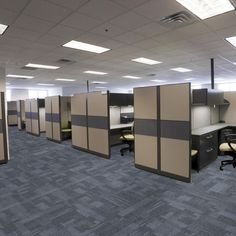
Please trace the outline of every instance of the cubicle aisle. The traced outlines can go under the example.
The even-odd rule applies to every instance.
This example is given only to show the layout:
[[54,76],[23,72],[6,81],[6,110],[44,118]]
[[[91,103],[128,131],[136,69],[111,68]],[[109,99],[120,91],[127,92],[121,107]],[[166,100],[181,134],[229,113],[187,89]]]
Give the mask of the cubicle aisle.
[[71,107],[72,129],[72,146],[81,150],[93,153],[106,158],[110,158],[110,129],[109,106],[109,92],[107,91],[105,92],[93,92],[89,93],[75,94],[72,98]]
[[41,132],[45,132],[45,103],[44,99],[26,99],[25,103],[25,107],[26,127],[26,132],[31,134],[39,136]]
[[191,108],[190,83],[184,84],[168,85],[140,88],[136,88],[134,89],[135,133],[135,166],[142,169],[187,182],[191,182]]
[[46,136],[48,139],[53,141],[60,142],[71,137],[71,116],[70,112],[71,108],[71,97],[53,96],[49,97],[46,97],[45,100],[46,123]]
[[18,129],[20,130],[24,130],[25,128],[25,101],[23,100],[18,100],[17,103],[17,119]]
[[8,147],[7,134],[6,130],[7,126],[6,121],[5,101],[5,96],[4,92],[0,92],[0,164],[6,164],[8,161]]
[[7,107],[8,121],[8,125],[13,126],[17,125],[17,105],[16,101],[10,101],[8,102],[7,103]]

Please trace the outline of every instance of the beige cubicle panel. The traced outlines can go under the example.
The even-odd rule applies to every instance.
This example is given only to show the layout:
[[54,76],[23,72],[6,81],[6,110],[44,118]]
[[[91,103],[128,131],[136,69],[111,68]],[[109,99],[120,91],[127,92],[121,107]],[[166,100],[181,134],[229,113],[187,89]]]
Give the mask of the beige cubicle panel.
[[8,124],[9,126],[13,126],[17,125],[17,102],[15,101],[9,101],[8,103],[7,101],[7,106],[8,120]]
[[46,137],[52,141],[61,142],[62,140],[70,138],[71,130],[70,124],[71,118],[71,113],[70,109],[71,105],[71,98],[66,96],[49,96],[51,97],[46,97],[45,101],[46,119]]
[[0,92],[0,164],[6,164],[8,161],[8,150],[7,146],[8,146],[6,130],[6,124],[5,107],[5,97],[4,92]]
[[188,182],[191,180],[191,114],[190,83],[186,83],[184,84],[166,85],[160,86],[160,160],[160,172],[165,175],[182,180]]
[[88,139],[87,118],[87,93],[83,93],[79,94],[76,94],[72,96],[71,101],[71,116],[72,136],[72,146],[83,150],[88,150]]
[[17,103],[17,117],[18,129],[21,130],[25,129],[25,101],[23,100],[18,100]]
[[35,135],[40,135],[40,130],[39,115],[39,111],[38,100],[36,99],[31,99],[31,120],[32,126],[31,133]]
[[31,133],[32,131],[32,127],[31,112],[31,101],[30,99],[26,99],[25,102],[25,117],[26,131],[27,133]]
[[157,113],[158,109],[157,98],[157,87],[148,87],[144,88],[134,88],[134,115],[135,123],[134,121],[135,139],[135,165],[138,167],[142,167],[147,168],[151,171],[156,172],[158,164],[157,162],[158,148],[157,144],[158,140],[157,131],[157,118],[158,120]]
[[61,141],[61,119],[60,114],[61,112],[60,99],[61,101],[60,96],[53,96],[51,97],[52,107],[52,125],[53,135],[52,139],[59,142]]
[[52,108],[51,97],[46,97],[45,100],[45,126],[46,136],[48,139],[52,139],[53,138],[52,134],[53,136],[52,121]]
[[187,182],[191,182],[191,176],[190,172],[191,168],[190,158],[191,148],[191,107],[190,86],[189,82],[184,84],[175,84],[141,88],[134,88],[135,138],[135,166],[142,169]]
[[236,91],[227,91],[229,92],[224,92],[224,97],[229,103],[229,105],[220,106],[220,120],[225,121],[227,123],[235,123],[236,121]]
[[102,156],[106,158],[110,158],[110,129],[109,106],[109,92],[107,91],[105,92],[91,92],[87,94],[88,128],[88,133],[89,151],[97,154]]

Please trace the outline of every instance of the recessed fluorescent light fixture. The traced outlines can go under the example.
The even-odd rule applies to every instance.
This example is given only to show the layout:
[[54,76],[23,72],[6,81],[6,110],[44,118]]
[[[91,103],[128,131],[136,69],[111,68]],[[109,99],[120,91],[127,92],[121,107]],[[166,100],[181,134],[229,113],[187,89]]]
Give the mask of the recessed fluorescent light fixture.
[[94,87],[97,89],[107,89],[107,87],[102,87],[98,86],[100,87]]
[[57,66],[45,65],[38,64],[28,63],[28,64],[24,66],[26,67],[36,68],[43,69],[56,69],[61,68]]
[[182,5],[190,11],[201,19],[203,20],[211,17],[225,13],[231,11],[235,9],[234,7],[229,0],[175,0]]
[[107,82],[101,81],[92,81],[91,84],[107,84]]
[[[234,37],[230,37],[226,38],[227,41],[235,47],[236,47],[236,36],[232,36]],[[235,62],[234,64],[236,64]]]
[[8,25],[0,24],[0,35],[1,35],[5,32],[8,27]]
[[126,75],[127,76],[122,76],[123,78],[134,79],[141,79],[141,77],[134,76]]
[[159,64],[163,62],[153,60],[151,59],[146,58],[142,57],[134,59],[132,59],[132,61],[145,64],[152,65]]
[[33,79],[34,77],[34,76],[20,75],[9,74],[5,77],[12,78],[20,78],[29,79]]
[[6,85],[10,85],[10,83],[8,82],[6,82]]
[[193,78],[189,78],[185,79],[185,81],[191,81],[195,79]]
[[37,85],[42,86],[54,86],[56,84],[52,84],[42,83],[37,83]]
[[224,79],[222,78],[216,78],[213,80],[218,81],[224,81]]
[[90,44],[77,41],[73,40],[63,45],[63,47],[67,47],[75,49],[80,50],[96,53],[101,54],[99,53],[103,53],[110,50],[110,49],[103,47]]
[[171,70],[184,73],[187,72],[193,71],[190,69],[179,67],[177,68],[173,68],[169,70]]
[[166,82],[166,80],[163,80],[155,79],[150,81],[155,82],[160,82],[158,83]]
[[71,82],[76,81],[74,79],[70,79],[60,78],[55,79],[58,81],[62,81]]
[[84,71],[84,73],[91,74],[101,75],[105,75],[109,73],[97,71]]

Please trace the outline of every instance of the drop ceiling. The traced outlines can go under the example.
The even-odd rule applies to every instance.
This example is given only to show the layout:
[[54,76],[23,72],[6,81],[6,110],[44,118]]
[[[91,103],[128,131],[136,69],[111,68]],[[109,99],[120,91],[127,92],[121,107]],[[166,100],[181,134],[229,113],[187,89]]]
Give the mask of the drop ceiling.
[[[183,27],[172,28],[163,26],[159,21],[164,17],[183,11],[187,11],[183,6],[173,0],[58,0],[0,0],[0,23],[9,25],[8,29],[0,38],[0,64],[6,67],[6,74],[12,74],[34,76],[32,80],[23,80],[7,78],[7,82],[16,87],[30,87],[35,86],[39,83],[52,83],[60,87],[67,87],[84,86],[86,80],[107,81],[107,88],[130,88],[138,86],[156,84],[150,80],[164,80],[168,83],[176,83],[183,82],[187,79],[192,79],[192,83],[210,83],[210,58],[215,58],[215,72],[217,78],[223,78],[229,81],[236,81],[236,65],[232,64],[236,61],[236,49],[223,39],[236,35],[236,12],[232,11],[203,21],[197,18],[194,23]],[[64,43],[75,40],[112,49],[102,54],[98,54],[62,47]],[[32,63],[59,66],[58,70],[26,70],[21,68],[29,62]],[[148,65],[136,63],[130,60],[141,57],[163,62],[156,65]],[[82,73],[87,70],[108,72],[108,75],[101,76]],[[193,70],[187,73],[180,73],[169,69],[176,67],[181,67]],[[138,80],[122,78],[127,75],[142,77]],[[56,81],[57,78],[76,80],[71,82]],[[74,63],[61,63],[61,59],[69,60]]]

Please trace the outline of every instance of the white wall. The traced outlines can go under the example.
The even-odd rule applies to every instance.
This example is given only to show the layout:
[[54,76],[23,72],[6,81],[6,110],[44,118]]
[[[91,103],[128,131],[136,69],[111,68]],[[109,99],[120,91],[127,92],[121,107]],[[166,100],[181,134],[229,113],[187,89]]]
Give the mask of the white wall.
[[12,88],[10,97],[11,101],[22,100],[24,100],[28,98],[29,94],[27,89],[13,89]]
[[75,86],[76,87],[68,87],[62,88],[62,95],[65,96],[72,96],[73,94],[85,92],[87,91],[85,86],[81,87],[83,86],[79,87]]

